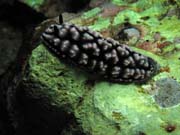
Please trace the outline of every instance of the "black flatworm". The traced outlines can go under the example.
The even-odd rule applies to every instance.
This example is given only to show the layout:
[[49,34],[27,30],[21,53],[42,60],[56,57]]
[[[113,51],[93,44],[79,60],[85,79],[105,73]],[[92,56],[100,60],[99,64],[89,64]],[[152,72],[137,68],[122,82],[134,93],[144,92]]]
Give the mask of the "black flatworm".
[[95,31],[93,31],[86,27],[77,26],[73,24],[64,23],[62,24],[53,24],[45,30],[42,34],[41,38],[44,44],[48,49],[51,52],[62,61],[67,64],[69,63],[80,69],[84,70],[92,75],[97,76],[97,78],[101,78],[102,80],[106,80],[112,82],[120,83],[121,82],[131,82],[140,83],[145,82],[151,78],[156,72],[158,68],[156,61],[152,59],[134,51],[126,45],[121,44],[111,38],[104,38],[102,35]]

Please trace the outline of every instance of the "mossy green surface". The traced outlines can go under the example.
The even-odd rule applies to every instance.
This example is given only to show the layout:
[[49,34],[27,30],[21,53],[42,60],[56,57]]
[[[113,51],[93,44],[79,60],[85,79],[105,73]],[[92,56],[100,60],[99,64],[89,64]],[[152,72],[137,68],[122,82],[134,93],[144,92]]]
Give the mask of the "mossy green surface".
[[[111,26],[115,26],[119,25],[120,26],[127,22],[133,25],[138,25],[143,27],[148,30],[148,34],[145,35],[144,40],[153,40],[153,34],[157,32],[160,32],[161,36],[165,38],[166,38],[167,41],[171,41],[172,42],[175,37],[179,37],[180,35],[179,29],[176,27],[180,25],[180,23],[179,19],[175,16],[168,17],[163,18],[169,9],[173,8],[174,7],[167,2],[168,1],[162,0],[158,0],[160,1],[154,0],[147,1],[145,0],[138,0],[137,2],[131,3],[127,1],[119,0],[112,0],[112,3],[117,5],[120,6],[129,6],[126,9],[121,11],[114,16],[111,16],[107,18],[101,16],[101,12],[104,10],[100,8],[95,8],[83,14],[83,18],[89,19],[95,17],[96,19],[94,23],[88,26],[93,29],[100,31],[106,29]],[[143,19],[147,17],[149,19]],[[176,5],[173,6],[176,7]],[[160,18],[162,18],[164,19],[160,19]],[[168,31],[171,30],[171,32]]]
[[99,31],[105,29],[106,29],[110,26],[111,22],[110,24],[110,19],[104,18],[99,18],[94,25],[89,26],[89,28],[94,30]]
[[[133,135],[142,132],[152,135],[156,134],[159,135],[163,134],[164,135],[168,134],[164,127],[169,123],[177,125],[175,126],[180,126],[180,119],[178,114],[180,113],[180,106],[173,107],[164,109],[158,106],[153,99],[151,95],[140,91],[143,87],[139,85],[130,84],[128,85],[114,84],[106,82],[98,82],[94,87],[86,85],[85,81],[89,78],[83,73],[66,66],[53,56],[42,46],[42,45],[35,49],[33,53],[30,61],[31,73],[30,78],[46,87],[44,92],[42,86],[42,93],[51,99],[51,104],[56,106],[61,107],[70,112],[74,114],[78,121],[81,125],[84,131],[84,132],[96,135],[106,134],[111,135]],[[162,58],[151,53],[148,53],[147,56],[154,57],[162,66],[168,64],[172,67],[171,73],[164,75],[158,75],[154,78],[163,78],[174,74],[174,77],[179,77],[177,74],[177,70],[180,66],[180,65],[176,64],[179,53],[172,55],[174,61],[166,60]],[[174,135],[179,135],[179,128],[172,133]],[[135,50],[144,53],[146,52],[139,49]]]
[[98,8],[95,8],[87,12],[85,12],[82,16],[82,18],[87,19],[88,18],[95,17],[97,15],[99,15],[97,14],[101,12],[101,9],[97,7]]
[[37,48],[36,49],[32,55],[30,62],[30,68],[31,72],[29,78],[35,81],[40,82],[49,88],[49,89],[46,94],[52,99],[52,104],[55,105],[59,106],[58,105],[62,106],[63,105],[70,104],[73,106],[66,106],[69,110],[71,107],[71,109],[75,107],[74,104],[79,99],[77,99],[82,97],[84,91],[85,92],[86,91],[86,87],[84,86],[84,82],[85,80],[82,75],[75,72],[69,67],[67,67],[63,64],[60,63],[58,59],[53,56],[52,56],[42,45]]
[[28,4],[30,6],[38,9],[40,5],[45,1],[43,0],[24,0],[24,2]]
[[[94,135],[102,135],[106,134],[111,135],[117,134],[118,135],[133,135],[138,133],[143,132],[149,135],[155,135],[153,134],[162,135],[168,135],[164,127],[169,123],[177,125],[175,126],[180,126],[180,120],[179,116],[180,112],[180,107],[178,106],[164,109],[158,106],[153,99],[151,95],[140,91],[141,87],[137,85],[131,84],[128,85],[114,84],[106,82],[98,82],[94,87],[90,86],[85,83],[88,77],[81,72],[68,67],[61,63],[58,59],[53,56],[41,45],[34,50],[30,62],[30,74],[29,78],[35,82],[39,83],[44,87],[39,87],[38,91],[50,98],[51,104],[62,108],[74,114],[78,121],[81,125],[84,131],[84,132],[93,134]],[[174,66],[177,61],[164,60],[150,53],[146,55],[153,57],[162,65],[169,63],[172,67],[172,73],[176,77],[177,72],[176,71],[178,67]],[[170,56],[175,60],[179,57],[179,54]],[[179,129],[178,129],[171,134],[175,135],[179,135]],[[140,49],[136,50],[137,51],[141,51]]]
[[[100,112],[111,121],[117,124],[121,127],[121,131],[119,131],[118,135],[133,135],[142,132],[149,135],[166,135],[170,134],[166,132],[165,128],[161,126],[169,122],[176,125],[176,126],[180,126],[179,118],[178,113],[180,113],[180,107],[173,108],[167,109],[163,109],[157,106],[152,97],[147,94],[142,93],[138,92],[138,87],[134,85],[112,85],[105,83],[101,83],[97,85],[96,86],[94,94],[95,107],[99,109]],[[122,119],[116,119],[118,118],[112,116],[114,112],[119,113],[120,117],[122,117]],[[179,135],[180,130],[177,130],[171,134],[175,135]]]
[[[144,41],[148,40],[154,42],[154,37],[155,33],[160,33],[161,37],[165,39],[163,40],[166,41],[173,43],[172,45],[167,47],[163,51],[164,53],[169,52],[170,52],[175,48],[177,48],[179,43],[174,43],[173,44],[175,38],[179,38],[180,36],[179,25],[180,27],[180,21],[177,15],[176,14],[172,15],[166,17],[165,14],[170,10],[174,10],[174,12],[178,12],[177,8],[178,6],[178,2],[176,1],[175,0],[176,4],[175,5],[171,5],[171,4],[164,0],[162,0],[158,1],[154,0],[147,1],[141,0],[138,1],[131,4],[125,3],[124,2],[126,1],[123,1],[124,4],[129,6],[129,8],[125,10],[121,11],[114,17],[112,25],[118,25],[122,26],[125,22],[127,22],[133,25],[140,26],[142,31],[144,30],[147,32],[141,40],[145,40]],[[123,5],[121,1],[117,1],[115,0],[112,2],[118,5]]]
[[[53,56],[41,45],[34,50],[30,62],[30,79],[41,84],[47,88],[42,87],[42,93],[51,99],[51,104],[63,108],[74,115],[84,132],[91,135],[138,135],[142,134],[151,135],[180,135],[180,105],[175,105],[168,108],[163,108],[158,105],[153,98],[153,95],[147,89],[153,92],[152,84],[156,81],[162,78],[173,78],[179,82],[180,82],[180,51],[170,46],[164,55],[157,55],[144,50],[133,47],[134,50],[139,52],[154,59],[159,63],[161,67],[169,67],[170,71],[168,72],[162,72],[153,77],[147,84],[140,85],[130,84],[126,85],[120,84],[115,84],[107,82],[96,82],[94,86],[87,84],[88,77],[82,72],[66,66]],[[96,21],[88,27],[100,31],[108,28],[112,25],[122,25],[127,19],[133,24],[140,25],[148,29],[147,35],[143,38],[153,40],[153,33],[160,32],[168,41],[172,41],[176,37],[180,37],[179,32],[176,26],[179,25],[179,21],[176,16],[168,17],[164,17],[163,19],[159,19],[160,16],[166,12],[169,7],[168,6],[162,7],[165,1],[163,0],[158,1],[154,0],[147,1],[143,0],[137,0],[139,1],[128,5],[131,8],[119,12],[113,19],[97,16],[100,12],[99,8],[85,13],[86,18],[98,17]],[[128,3],[126,1],[113,0],[113,3],[119,5]],[[176,127],[174,131],[168,133],[167,128],[170,124]],[[150,19],[145,20],[141,18],[149,15]],[[136,8],[140,8],[137,12]]]
[[141,16],[136,12],[132,10],[125,10],[123,11],[118,13],[114,19],[113,25],[117,25],[128,21],[129,22],[133,24],[137,24],[140,20],[140,18]]
[[180,27],[180,20],[175,16],[171,16],[173,17],[167,17],[160,21],[160,24],[155,27],[154,30],[155,28],[157,32],[160,32],[163,37],[166,37],[166,40],[171,41],[173,41],[175,37],[180,37],[180,30],[179,25]]

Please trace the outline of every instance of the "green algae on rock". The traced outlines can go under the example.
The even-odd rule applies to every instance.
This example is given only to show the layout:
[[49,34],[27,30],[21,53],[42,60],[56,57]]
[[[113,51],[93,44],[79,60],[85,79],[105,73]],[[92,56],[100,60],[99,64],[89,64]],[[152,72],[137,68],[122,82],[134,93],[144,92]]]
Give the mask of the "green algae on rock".
[[127,19],[129,23],[136,24],[140,21],[140,17],[141,17],[138,13],[132,10],[127,9],[127,10],[122,11],[118,13],[114,19],[113,25],[116,25],[121,24],[125,22],[128,22],[126,21]]
[[28,5],[37,9],[38,9],[40,5],[45,1],[43,0],[25,0],[24,2],[28,4]]
[[[46,94],[50,97],[52,98],[52,100],[51,104],[56,105],[60,105],[61,106],[71,102],[71,105],[73,105],[73,102],[76,102],[83,95],[83,91],[87,88],[84,86],[85,78],[77,73],[78,72],[75,73],[69,68],[62,64],[46,50],[43,46],[38,46],[40,47],[36,48],[32,55],[30,62],[30,67],[31,73],[30,71],[29,79],[33,79],[35,81],[40,82],[46,86],[49,89]],[[70,107],[71,106],[66,106],[68,109],[72,108],[72,106]],[[78,75],[78,80],[77,78]]]
[[102,12],[101,11],[101,9],[97,7],[98,8],[95,8],[87,12],[85,12],[82,16],[82,18],[87,19],[95,16],[99,14],[98,13]]
[[88,26],[90,27],[88,28],[98,31],[105,29],[106,29],[110,26],[111,22],[110,24],[110,19],[103,18],[99,18],[95,23],[95,25]]
[[[180,131],[180,119],[179,115],[180,111],[180,105],[178,102],[176,105],[168,106],[164,108],[158,104],[158,103],[154,98],[155,91],[154,93],[153,85],[160,80],[164,78],[172,78],[176,80],[177,85],[179,85],[180,79],[180,56],[179,49],[168,49],[165,54],[161,55],[153,54],[147,51],[133,47],[134,50],[139,52],[154,59],[163,67],[167,66],[170,70],[161,72],[153,78],[151,82],[143,85],[138,85],[130,84],[128,85],[114,84],[106,82],[96,82],[94,86],[90,85],[87,85],[86,81],[88,77],[80,72],[74,71],[71,67],[67,67],[54,58],[42,45],[34,50],[30,62],[30,77],[36,82],[45,85],[42,88],[42,94],[51,99],[51,104],[72,113],[77,120],[81,128],[85,134],[98,135],[139,135],[143,134],[150,135],[179,135]],[[129,18],[130,23],[147,28],[147,33],[143,36],[141,40],[145,40],[147,39],[153,42],[153,34],[158,31],[168,40],[172,41],[179,33],[175,27],[178,23],[177,17],[159,18],[162,17],[167,9],[166,8],[161,12],[156,13],[151,11],[161,11],[164,0],[157,1],[153,0],[147,1],[143,0],[139,0],[130,4],[128,2],[130,8],[126,9],[124,12],[120,11],[114,18],[112,22],[110,18],[103,18],[97,14],[95,14],[98,19],[88,26],[100,31],[112,27],[111,23],[113,22],[119,26],[123,25],[125,18]],[[123,16],[122,19],[118,20],[118,16]],[[160,4],[160,8],[158,10],[158,3]],[[140,10],[136,10],[135,7],[140,8]],[[153,8],[149,8],[155,5],[157,5]],[[144,18],[145,16],[149,16],[149,18]],[[119,0],[112,0],[114,1],[119,2]],[[102,21],[104,20],[110,20],[108,21]],[[103,25],[108,27],[102,27]],[[164,38],[160,39],[164,41]]]
[[[157,134],[162,134],[166,135],[170,134],[166,130],[166,125],[171,124],[176,126],[176,127],[180,126],[179,119],[180,107],[178,104],[176,107],[163,109],[154,101],[152,96],[147,93],[143,93],[139,91],[140,87],[133,84],[129,85],[111,84],[112,83],[102,82],[96,83],[95,87],[86,85],[87,76],[76,72],[69,67],[67,67],[61,63],[46,50],[43,46],[40,46],[34,50],[30,62],[30,67],[31,71],[30,75],[32,80],[33,79],[35,83],[37,79],[42,84],[47,87],[44,92],[42,86],[42,94],[51,99],[51,104],[58,107],[63,108],[68,111],[74,114],[80,125],[85,133],[89,133],[95,135],[105,134],[112,135],[116,134],[119,135],[133,135],[141,132],[152,135]],[[173,132],[173,135],[178,135],[180,129],[176,128]],[[162,60],[157,57],[156,60],[163,65],[166,65],[166,61],[162,63]],[[155,57],[150,52],[148,56]]]

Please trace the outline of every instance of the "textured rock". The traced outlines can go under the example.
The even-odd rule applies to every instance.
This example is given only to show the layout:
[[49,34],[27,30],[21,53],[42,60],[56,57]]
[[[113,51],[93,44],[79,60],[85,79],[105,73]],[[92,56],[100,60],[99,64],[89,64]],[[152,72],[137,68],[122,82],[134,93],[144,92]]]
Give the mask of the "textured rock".
[[[142,87],[132,84],[126,85],[114,84],[106,82],[100,82],[96,83],[94,87],[87,84],[86,80],[88,79],[86,75],[75,70],[71,67],[67,67],[63,64],[59,62],[59,60],[51,55],[43,46],[39,46],[39,47],[35,49],[32,55],[30,62],[30,74],[28,78],[27,77],[25,82],[34,82],[28,86],[30,90],[36,93],[39,92],[39,97],[46,97],[50,99],[50,104],[57,107],[62,108],[68,112],[73,114],[80,124],[79,126],[82,128],[83,132],[87,134],[98,135],[105,134],[112,135],[116,134],[121,135],[138,135],[141,133],[153,135],[157,134],[158,135],[168,135],[170,131],[174,135],[178,135],[179,131],[179,128],[176,128],[171,131],[171,127],[179,127],[180,125],[179,120],[180,106],[178,105],[164,109],[153,99],[152,95],[148,93],[146,89],[145,89],[149,84]],[[166,65],[167,63],[160,59],[156,57],[156,60],[163,65]],[[158,80],[164,76],[159,75],[154,77]],[[33,87],[37,83],[36,82],[44,87]],[[25,92],[29,93],[28,88]],[[156,56],[151,54],[150,56],[154,57]],[[172,69],[172,74],[174,74],[174,70]],[[144,53],[149,54],[145,50]],[[173,60],[170,61],[173,63]]]
[[[180,83],[180,69],[179,71],[180,64],[179,60],[180,56],[179,50],[173,51],[169,51],[169,55],[163,56],[153,55],[147,51],[145,51],[135,48],[132,49],[156,60],[163,67],[167,67],[169,71],[163,71],[154,77],[153,77],[151,82],[144,85],[138,85],[130,84],[128,85],[114,84],[106,82],[97,82],[94,86],[93,84],[84,73],[74,70],[71,65],[67,67],[49,53],[43,46],[40,46],[34,50],[30,62],[30,74],[26,79],[25,84],[29,82],[28,88],[26,89],[26,93],[39,94],[36,96],[50,99],[50,105],[53,107],[62,108],[67,112],[73,114],[83,132],[84,133],[90,135],[170,135],[168,134],[179,135],[180,131],[180,119],[179,115],[180,111],[180,105],[178,104],[172,107],[162,108],[153,97],[155,93],[152,84],[154,84],[163,78],[170,78],[172,77],[176,79],[176,84]],[[173,40],[175,36],[179,37],[179,32],[177,28],[179,22],[176,17],[159,19],[159,17],[164,17],[166,10],[169,6],[163,8],[164,0],[155,1],[153,0],[148,1],[142,0],[138,0],[138,1],[128,5],[129,10],[122,11],[115,17],[111,17],[112,21],[108,18],[102,18],[96,14],[97,19],[88,24],[92,28],[102,30],[116,24],[120,29],[119,25],[123,25],[124,21],[128,21],[132,24],[140,25],[148,28],[146,33],[142,40],[150,40],[151,43],[155,32],[160,32],[160,34],[168,40]],[[112,0],[119,5],[128,3],[126,1]],[[60,134],[73,134],[71,131],[72,125],[68,133],[65,131]],[[48,127],[48,123],[43,123],[44,127]],[[73,38],[77,39],[78,35],[74,34]],[[66,45],[62,48],[66,51]],[[39,85],[39,87],[35,87],[35,83]],[[54,40],[58,43],[58,38]],[[47,117],[43,117],[45,122]],[[87,59],[85,55],[82,58]],[[81,25],[84,24],[82,19]],[[72,47],[77,50],[76,46]],[[67,40],[64,44],[68,44]],[[38,116],[42,116],[41,112]],[[28,104],[25,105],[28,109]],[[107,27],[101,27],[103,26],[109,26]]]
[[128,28],[124,28],[121,30],[120,31],[118,34],[118,36],[119,40],[128,41],[129,44],[132,45],[136,43],[138,43],[136,42],[140,39],[141,33],[140,32],[137,28],[131,27],[126,27]]
[[1,60],[0,69],[0,75],[4,73],[10,65],[15,59],[19,49],[22,44],[22,34],[20,30],[12,27],[12,26],[9,25],[5,23],[1,22],[0,23],[0,36],[1,34],[0,43],[0,62]]
[[158,80],[156,83],[157,92],[154,97],[155,101],[161,106],[165,108],[167,107],[171,107],[176,105],[180,103],[180,85],[177,81],[170,78],[165,78]]

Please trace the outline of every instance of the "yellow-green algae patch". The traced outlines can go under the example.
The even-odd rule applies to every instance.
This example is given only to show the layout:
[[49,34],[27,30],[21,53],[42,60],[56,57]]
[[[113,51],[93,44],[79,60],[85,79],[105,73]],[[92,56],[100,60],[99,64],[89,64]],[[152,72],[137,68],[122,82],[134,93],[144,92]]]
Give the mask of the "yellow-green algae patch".
[[[109,119],[109,121],[113,121],[113,122],[118,124],[121,128],[121,131],[117,134],[120,135],[133,135],[139,132],[142,132],[149,135],[166,135],[170,134],[166,132],[164,128],[160,127],[164,124],[168,122],[175,124],[178,128],[180,125],[180,119],[178,113],[180,113],[180,107],[178,106],[173,108],[165,109],[158,107],[158,106],[150,95],[138,92],[138,87],[134,85],[113,85],[106,83],[100,83],[96,85],[94,93],[94,102],[96,109],[97,109],[104,114],[103,115]],[[115,119],[113,117],[113,112],[118,112],[122,115],[124,119],[119,119],[121,120]],[[178,129],[172,133],[174,135],[178,135],[180,131]]]
[[168,64],[168,65],[170,68],[169,76],[172,76],[173,77],[180,82],[180,69],[179,71],[180,67],[180,51],[178,51],[173,54],[169,56],[168,55],[166,56]]
[[172,40],[176,37],[180,37],[180,27],[179,29],[180,25],[180,20],[175,16],[171,17],[167,17],[161,20],[159,25],[153,29],[156,29],[156,31],[161,33],[162,36],[166,38],[166,40],[170,41],[174,41]]
[[47,87],[48,89],[46,92],[40,89],[44,94],[49,95],[47,96],[51,98],[51,104],[59,106],[65,105],[67,104],[71,106],[66,106],[66,108],[71,109],[75,107],[76,101],[78,101],[86,90],[87,89],[84,85],[85,78],[80,74],[76,71],[71,70],[71,67],[68,67],[61,63],[60,63],[58,59],[50,54],[41,44],[40,46],[33,51],[29,64],[30,64],[30,74],[29,79],[30,79],[38,83],[40,83]]
[[30,6],[38,9],[40,5],[45,1],[43,0],[24,0],[24,2],[28,4]]
[[82,18],[87,19],[92,17],[96,17],[94,16],[99,15],[97,14],[101,12],[101,9],[97,7],[98,8],[95,8],[89,11],[85,12],[82,16]]
[[95,23],[94,25],[89,26],[89,28],[94,30],[99,31],[105,29],[106,29],[110,26],[111,22],[110,24],[110,19],[104,18],[99,18]]
[[[173,7],[171,6],[167,6],[168,2],[164,0],[157,1],[153,0],[148,1],[142,0],[129,4],[128,2],[122,1],[117,1],[115,0],[112,2],[118,5],[123,5],[122,2],[129,7],[125,10],[119,12],[114,18],[113,25],[121,25],[127,22],[134,25],[138,25],[143,26],[143,27],[148,29],[148,34],[143,38],[146,40],[152,40],[153,36],[154,33],[159,32],[163,38],[164,37],[167,41],[171,41],[172,42],[175,37],[180,37],[180,33],[178,28],[176,27],[180,25],[180,22],[177,16],[167,17],[163,18],[163,15],[166,14],[169,9]],[[147,19],[143,19],[146,18],[147,16]],[[164,19],[159,19],[162,18]]]
[[[162,125],[167,125],[167,123],[171,123],[176,125],[178,127],[180,126],[180,119],[178,114],[180,113],[180,106],[178,106],[167,108],[163,108],[159,107],[153,99],[152,95],[145,92],[141,92],[138,90],[142,89],[140,85],[130,84],[126,85],[120,84],[115,84],[107,82],[97,82],[95,86],[89,86],[85,83],[88,78],[83,72],[75,70],[62,64],[59,60],[50,54],[43,46],[40,46],[34,50],[30,62],[30,67],[31,71],[30,78],[35,82],[39,83],[44,87],[39,91],[51,99],[50,101],[52,105],[58,107],[63,108],[69,112],[73,113],[82,127],[85,133],[90,133],[94,135],[99,135],[103,134],[114,135],[114,134],[121,135],[133,135],[142,132],[151,135],[157,134],[158,135],[162,134],[164,135],[168,135],[168,134]],[[172,66],[172,72],[174,72],[174,75],[178,67],[174,68],[173,66],[177,66],[176,61],[170,63],[169,64],[170,60],[165,60],[160,57],[142,50],[140,49],[133,49],[156,59],[161,66],[168,64]],[[179,129],[177,128],[172,134],[174,135],[178,135]],[[177,60],[179,54],[170,56]],[[159,76],[158,74],[155,78]],[[176,77],[179,75],[174,76]]]
[[123,5],[128,5],[130,7],[134,7],[140,10],[142,10],[150,8],[157,5],[160,6],[166,2],[166,0],[157,0],[159,1],[155,0],[147,0],[149,1],[145,0],[138,0],[133,2],[132,0],[112,0],[112,3],[120,6]]
[[138,21],[140,21],[140,17],[142,16],[138,15],[140,14],[132,10],[125,10],[123,11],[118,13],[114,19],[113,25],[121,24],[127,21],[133,24],[137,24]]

